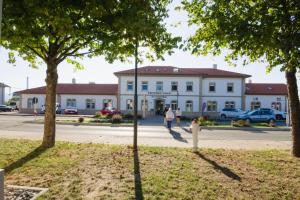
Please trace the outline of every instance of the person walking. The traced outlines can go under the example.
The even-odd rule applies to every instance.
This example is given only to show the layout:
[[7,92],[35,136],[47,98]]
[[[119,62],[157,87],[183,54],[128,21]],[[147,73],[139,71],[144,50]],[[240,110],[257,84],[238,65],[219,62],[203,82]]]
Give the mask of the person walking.
[[165,126],[167,124],[166,115],[166,114],[168,111],[169,110],[168,107],[165,107],[163,111],[164,123]]
[[198,148],[198,135],[200,130],[201,132],[201,129],[198,122],[198,118],[195,118],[192,120],[191,127],[190,126],[192,134],[193,142],[193,152],[197,152]]
[[166,113],[167,128],[170,130],[171,130],[172,121],[174,118],[174,114],[171,108],[169,108],[169,109]]
[[175,114],[176,116],[176,121],[178,126],[180,126],[181,119],[182,113],[179,107],[178,107]]

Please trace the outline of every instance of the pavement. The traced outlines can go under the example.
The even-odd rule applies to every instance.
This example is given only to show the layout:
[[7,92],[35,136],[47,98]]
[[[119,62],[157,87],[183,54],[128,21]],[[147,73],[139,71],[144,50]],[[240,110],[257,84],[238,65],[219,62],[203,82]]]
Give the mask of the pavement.
[[[241,149],[255,150],[260,149],[291,149],[291,133],[287,131],[272,131],[250,130],[202,130],[199,134],[199,147],[214,148]],[[99,127],[91,126],[69,125],[57,125],[56,140],[61,141],[65,141],[85,143],[92,143],[115,144],[130,145],[133,141],[133,127]],[[174,127],[170,133],[164,126],[152,126],[145,124],[138,127],[138,141],[139,145],[169,147],[181,147],[188,148],[192,147],[192,135],[188,132],[186,127]],[[36,119],[34,116],[28,116],[0,115],[0,138],[22,139],[41,140],[43,136],[43,125],[39,124],[23,123],[26,121],[32,121]],[[38,119],[43,117],[37,117]]]

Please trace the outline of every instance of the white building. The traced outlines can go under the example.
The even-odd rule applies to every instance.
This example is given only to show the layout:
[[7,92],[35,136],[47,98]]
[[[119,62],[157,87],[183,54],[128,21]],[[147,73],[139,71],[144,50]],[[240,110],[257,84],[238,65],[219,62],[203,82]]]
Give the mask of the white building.
[[[260,107],[273,107],[286,112],[287,102],[287,90],[285,84],[263,84],[245,83],[245,79],[250,77],[250,75],[221,70],[215,66],[212,68],[180,68],[168,66],[146,66],[138,69],[138,111],[141,113],[144,107],[147,115],[161,114],[165,107],[170,107],[175,110],[179,106],[185,116],[202,115],[217,116],[223,108],[239,108],[244,110],[248,110]],[[96,110],[99,110],[108,105],[115,107],[124,113],[133,112],[134,88],[134,69],[116,72],[115,74],[118,78],[118,84],[58,84],[57,89],[57,102],[60,103],[63,109],[69,106],[77,107],[82,114],[94,114]],[[32,112],[33,107],[31,98],[36,97],[39,99],[38,108],[45,104],[45,87],[41,87],[17,92],[21,95],[21,108],[22,112]]]
[[6,104],[5,103],[5,87],[10,87],[2,83],[0,83],[0,105]]

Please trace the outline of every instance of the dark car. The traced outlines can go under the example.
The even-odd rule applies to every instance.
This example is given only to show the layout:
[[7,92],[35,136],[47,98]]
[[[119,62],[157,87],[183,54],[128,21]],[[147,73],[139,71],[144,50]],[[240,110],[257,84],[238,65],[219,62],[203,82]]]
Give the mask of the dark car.
[[239,115],[237,118],[237,120],[245,120],[251,122],[268,122],[266,123],[274,122],[276,118],[275,117],[274,113],[270,110],[254,110],[245,114]]
[[104,115],[108,115],[121,114],[121,112],[116,110],[114,107],[107,107],[101,110],[100,111],[101,114]]
[[9,106],[4,105],[0,105],[0,111],[5,112],[11,112],[12,110],[13,109]]

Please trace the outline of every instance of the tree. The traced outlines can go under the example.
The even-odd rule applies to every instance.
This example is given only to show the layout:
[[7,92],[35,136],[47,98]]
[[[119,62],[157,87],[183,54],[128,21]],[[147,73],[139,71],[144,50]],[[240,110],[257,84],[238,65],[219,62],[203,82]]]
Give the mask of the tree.
[[194,0],[190,1],[184,0],[183,5],[184,9],[188,12],[190,24],[196,25],[198,28],[195,34],[189,38],[188,48],[193,49],[193,53],[206,55],[207,53],[220,54],[222,48],[230,49],[225,59],[230,62],[240,58],[244,58],[244,64],[250,62],[259,60],[268,62],[268,70],[278,66],[285,72],[287,82],[289,102],[289,106],[291,113],[293,144],[293,148],[292,152],[294,156],[300,157],[300,110],[299,99],[297,90],[296,73],[300,66],[300,0],[275,0],[271,1],[255,0],[244,0],[240,1],[234,0]]
[[[55,143],[55,117],[56,89],[58,76],[57,71],[59,64],[65,60],[78,68],[82,68],[79,62],[70,58],[82,58],[86,55],[90,57],[102,55],[110,62],[119,59],[123,61],[134,54],[136,39],[143,45],[153,51],[152,58],[161,58],[165,52],[171,53],[171,49],[176,45],[178,38],[173,38],[166,30],[165,25],[161,22],[167,15],[166,5],[170,2],[167,0],[160,1],[156,0],[142,1],[144,0],[127,0],[123,1],[115,0],[106,1],[98,0],[87,0],[83,1],[79,0],[6,0],[3,6],[2,38],[1,43],[4,47],[10,50],[9,55],[9,62],[14,63],[15,59],[14,53],[17,52],[20,57],[29,62],[31,67],[36,67],[43,62],[47,65],[46,76],[46,110],[45,117],[44,134],[42,146],[47,147],[52,147]],[[133,29],[135,26],[140,28]]]

